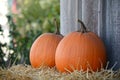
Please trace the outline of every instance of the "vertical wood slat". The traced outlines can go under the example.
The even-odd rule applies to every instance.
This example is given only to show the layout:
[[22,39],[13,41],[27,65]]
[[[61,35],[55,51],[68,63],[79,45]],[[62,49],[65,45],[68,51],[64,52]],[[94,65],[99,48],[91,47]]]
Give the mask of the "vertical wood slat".
[[[82,20],[82,0],[78,0],[78,19]],[[80,28],[81,24],[80,23],[76,23],[78,24],[78,31]]]
[[99,37],[100,35],[101,39],[103,37],[102,33],[103,25],[102,21],[103,17],[102,19],[103,12],[102,8],[103,10],[103,0],[98,0],[98,29],[97,32]]
[[86,26],[89,30],[95,32],[97,35],[98,33],[98,12],[99,14],[98,9],[98,0],[82,0],[82,19]]
[[61,24],[61,28],[60,31],[61,29],[61,34],[65,35],[72,31],[76,31],[78,29],[77,25],[78,11],[78,0],[60,0],[60,7],[61,5],[60,10],[60,19],[61,17],[60,22],[61,22],[60,26]]

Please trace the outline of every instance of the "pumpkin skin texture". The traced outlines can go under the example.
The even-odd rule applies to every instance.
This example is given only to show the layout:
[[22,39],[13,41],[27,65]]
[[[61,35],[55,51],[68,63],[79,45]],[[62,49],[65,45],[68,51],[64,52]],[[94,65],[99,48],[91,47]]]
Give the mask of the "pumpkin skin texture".
[[36,39],[33,44],[30,51],[30,60],[32,67],[37,68],[41,66],[47,66],[51,67],[55,66],[55,54],[56,48],[58,44],[62,38],[62,36],[61,35],[57,35],[52,33],[45,33],[43,34]]
[[106,52],[105,47],[102,41],[95,33],[91,32],[79,32],[75,31],[77,32],[72,32],[70,33],[62,39],[58,46],[56,50],[55,61],[57,69],[61,72],[64,72],[71,71],[71,72],[75,70],[81,70],[86,71],[88,69],[95,71],[100,70],[102,65],[104,67],[106,63]]

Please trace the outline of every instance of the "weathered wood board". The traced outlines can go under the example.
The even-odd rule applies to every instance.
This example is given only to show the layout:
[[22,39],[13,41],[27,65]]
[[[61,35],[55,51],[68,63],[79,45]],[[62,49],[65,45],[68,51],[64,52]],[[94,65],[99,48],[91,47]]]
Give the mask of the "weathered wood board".
[[70,32],[78,29],[77,25],[78,11],[78,0],[62,0],[60,1],[60,5],[61,9],[60,7],[60,12],[61,16],[60,14],[61,18],[60,20],[61,24],[61,32],[64,36],[65,35]]
[[103,40],[104,40],[107,47],[108,60],[110,61],[110,66],[111,66],[117,62],[117,66],[116,64],[115,69],[116,69],[120,68],[120,0],[107,0],[105,1],[103,7],[104,5],[105,9],[103,9],[103,15],[104,13],[103,18],[103,27],[104,25],[102,34],[103,36]]

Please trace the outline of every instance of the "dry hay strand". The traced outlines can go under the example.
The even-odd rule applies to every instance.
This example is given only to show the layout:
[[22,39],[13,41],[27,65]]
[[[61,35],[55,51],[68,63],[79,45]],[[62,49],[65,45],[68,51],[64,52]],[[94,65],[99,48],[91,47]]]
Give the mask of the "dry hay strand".
[[120,80],[120,70],[116,71],[111,70],[113,69],[106,70],[108,69],[101,69],[101,71],[93,72],[94,71],[90,72],[88,70],[86,71],[81,71],[83,70],[79,71],[75,70],[74,72],[66,73],[59,73],[56,69],[55,67],[51,68],[47,67],[43,67],[43,66],[39,68],[36,69],[31,67],[30,65],[17,65],[13,66],[8,69],[4,69],[0,68],[0,80]]

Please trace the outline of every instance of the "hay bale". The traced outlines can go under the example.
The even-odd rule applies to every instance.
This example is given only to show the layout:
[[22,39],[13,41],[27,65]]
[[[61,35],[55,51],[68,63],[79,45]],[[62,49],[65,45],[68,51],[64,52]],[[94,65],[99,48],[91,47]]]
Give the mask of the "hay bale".
[[97,72],[80,71],[75,70],[74,72],[66,73],[59,73],[56,69],[55,67],[51,68],[47,67],[41,67],[36,69],[31,67],[30,65],[16,65],[14,66],[13,66],[8,69],[4,69],[0,68],[0,80],[120,80],[120,70],[116,71],[111,70],[113,69],[108,70],[104,69],[101,69],[101,71]]

